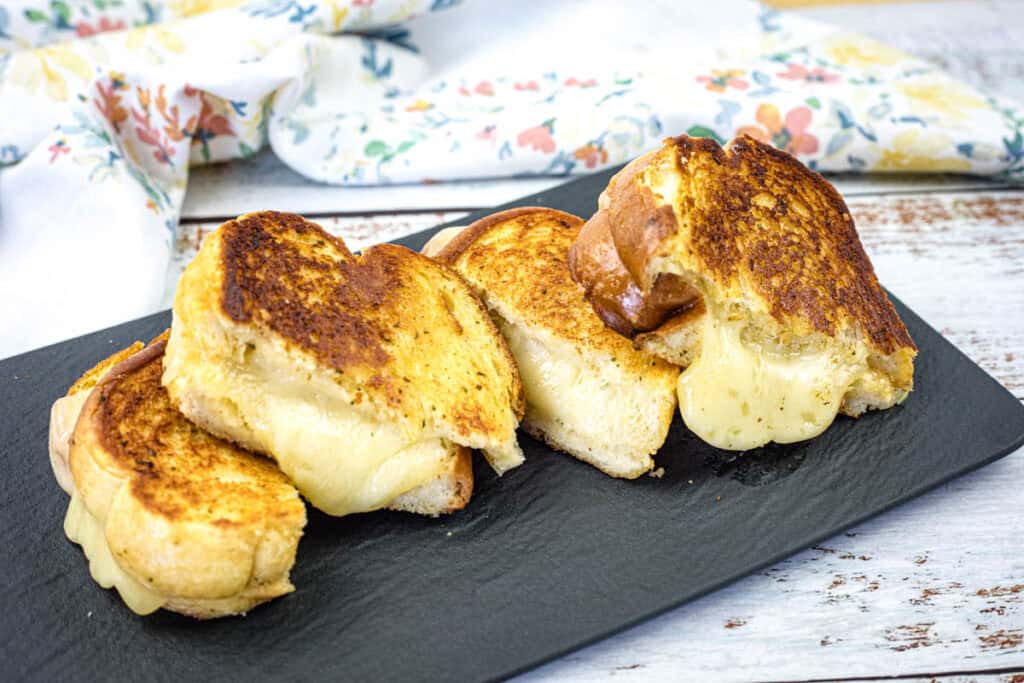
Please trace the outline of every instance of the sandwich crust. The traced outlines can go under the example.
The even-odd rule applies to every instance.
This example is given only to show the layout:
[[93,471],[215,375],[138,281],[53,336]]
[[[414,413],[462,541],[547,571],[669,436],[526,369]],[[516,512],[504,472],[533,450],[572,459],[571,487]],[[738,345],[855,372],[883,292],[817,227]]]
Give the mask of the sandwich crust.
[[166,334],[141,351],[116,364],[93,389],[83,407],[71,440],[70,465],[75,491],[91,517],[101,525],[110,552],[119,568],[140,584],[164,599],[164,608],[201,618],[236,614],[294,589],[288,578],[305,521],[305,507],[294,488],[272,462],[203,432],[173,408],[160,381]]

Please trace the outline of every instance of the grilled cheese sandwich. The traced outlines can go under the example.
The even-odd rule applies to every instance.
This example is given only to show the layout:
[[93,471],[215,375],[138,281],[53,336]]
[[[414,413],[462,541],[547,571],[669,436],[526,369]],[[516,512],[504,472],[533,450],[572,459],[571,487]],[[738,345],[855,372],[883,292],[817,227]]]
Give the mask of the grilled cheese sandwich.
[[[67,452],[70,501],[63,527],[68,538],[81,546],[89,562],[92,578],[104,588],[116,588],[129,609],[143,616],[163,608],[202,619],[241,613],[294,589],[288,578],[306,518],[305,509],[296,491],[270,461],[201,432],[172,407],[160,383],[165,337],[116,363],[117,355],[87,373],[53,412],[62,421],[76,424],[69,438],[54,429],[50,448],[58,452],[53,462],[61,463],[60,452]],[[80,403],[80,414],[72,421],[72,410]]]
[[527,405],[522,427],[533,435],[614,477],[635,478],[653,469],[653,456],[664,442],[675,410],[675,385],[679,369],[633,348],[629,342],[605,327],[587,304],[580,287],[571,279],[567,264],[568,251],[584,222],[576,216],[545,208],[520,208],[491,215],[460,231],[440,232],[423,250],[462,275],[485,303],[507,342],[521,372]]
[[680,412],[688,427],[706,442],[723,449],[745,450],[772,442],[787,443],[811,438],[826,430],[840,411],[854,417],[869,409],[884,409],[902,402],[912,389],[915,346],[876,278],[844,202],[831,185],[790,156],[745,136],[737,139],[725,151],[712,140],[680,137],[629,164],[613,178],[599,200],[599,210],[583,229],[570,254],[570,266],[600,317],[638,346],[686,368],[678,382]]
[[210,236],[179,282],[163,380],[173,401],[188,418],[216,434],[273,457],[313,505],[330,514],[339,515],[389,508],[434,515],[464,507],[472,490],[471,448],[481,449],[499,474],[523,462],[514,432],[523,409],[520,377],[506,346],[478,300],[458,276],[426,258],[396,245],[378,245],[355,257],[340,240],[296,215],[266,212],[231,220]]

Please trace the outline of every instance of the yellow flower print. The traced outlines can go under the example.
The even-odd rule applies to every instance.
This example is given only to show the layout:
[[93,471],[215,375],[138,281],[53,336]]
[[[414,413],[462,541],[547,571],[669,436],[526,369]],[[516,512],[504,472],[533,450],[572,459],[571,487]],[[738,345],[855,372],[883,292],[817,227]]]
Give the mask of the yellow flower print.
[[11,59],[10,70],[12,83],[22,87],[30,93],[36,93],[42,86],[49,99],[56,101],[66,101],[70,93],[65,76],[74,75],[83,83],[89,81],[93,73],[89,62],[64,44],[14,53]]
[[185,50],[184,42],[175,34],[159,25],[152,25],[133,29],[127,32],[126,47],[131,50],[136,51],[152,41],[161,46],[169,52],[180,54]]
[[952,121],[962,121],[970,116],[971,111],[986,107],[987,103],[969,87],[952,79],[943,77],[925,76],[927,77],[896,83],[894,88],[911,101],[911,104],[922,107],[930,112],[936,113]]
[[939,133],[931,133],[918,129],[911,129],[894,136],[888,149],[883,150],[882,156],[874,165],[873,170],[882,171],[916,171],[939,172],[966,171],[970,169],[970,162],[966,159],[956,156],[952,139]]
[[178,18],[192,16],[212,11],[234,7],[241,4],[246,0],[170,0],[168,6],[172,14]]
[[826,52],[833,61],[841,65],[862,68],[874,66],[890,66],[910,57],[904,53],[884,44],[862,36],[846,34],[839,34],[830,38],[826,44]]
[[347,6],[342,7],[338,1],[339,0],[330,0],[329,4],[332,16],[333,28],[336,31],[341,30],[347,18],[349,9]]

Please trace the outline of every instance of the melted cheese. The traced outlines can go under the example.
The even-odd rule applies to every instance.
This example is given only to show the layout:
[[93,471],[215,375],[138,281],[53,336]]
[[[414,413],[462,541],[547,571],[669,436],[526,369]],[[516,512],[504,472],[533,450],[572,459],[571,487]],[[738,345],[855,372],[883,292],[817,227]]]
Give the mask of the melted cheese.
[[80,544],[89,562],[91,576],[103,588],[115,587],[126,605],[136,614],[145,615],[154,612],[167,602],[167,598],[147,588],[130,576],[118,565],[109,548],[102,525],[88,510],[77,493],[73,491],[64,523],[65,534],[71,541]]
[[69,465],[69,453],[71,436],[82,409],[92,390],[85,390],[57,399],[52,406],[49,430],[49,451],[52,469],[58,483],[65,492],[71,494],[73,487],[73,481]]
[[425,433],[406,435],[397,424],[378,420],[350,404],[330,378],[313,371],[306,377],[295,377],[293,370],[280,370],[288,365],[268,343],[253,344],[243,357],[231,357],[215,364],[189,355],[164,357],[168,376],[185,375],[189,384],[202,387],[202,393],[213,400],[203,400],[201,413],[217,413],[216,425],[228,436],[257,451],[271,453],[282,470],[308,500],[320,510],[338,516],[384,508],[390,505],[397,497],[435,479],[452,456],[442,438]]
[[822,433],[836,417],[845,394],[856,381],[870,372],[862,351],[841,360],[829,350],[799,354],[785,354],[767,350],[748,343],[742,337],[743,321],[729,322],[719,321],[707,315],[700,356],[680,377],[678,387],[680,412],[687,426],[699,437],[715,447],[730,450],[745,450],[761,446],[769,442],[788,443],[809,439]]

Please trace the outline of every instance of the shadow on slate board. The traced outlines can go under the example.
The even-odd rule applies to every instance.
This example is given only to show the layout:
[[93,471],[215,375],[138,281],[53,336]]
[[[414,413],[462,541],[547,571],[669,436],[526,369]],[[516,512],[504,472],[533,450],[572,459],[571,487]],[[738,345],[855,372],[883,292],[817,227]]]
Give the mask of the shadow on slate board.
[[[841,417],[821,438],[794,446],[774,446],[740,455],[718,451],[697,440],[677,419],[656,463],[666,469],[663,479],[614,480],[521,434],[527,462],[499,479],[477,458],[475,495],[466,510],[435,520],[385,511],[335,520],[312,510],[292,577],[297,591],[241,617],[201,623],[163,611],[140,619],[89,579],[82,551],[64,538],[61,522],[68,501],[51,476],[46,447],[49,405],[90,365],[136,339],[148,340],[170,324],[170,314],[162,313],[0,362],[0,506],[4,559],[0,621],[0,679],[241,679],[486,680],[521,672],[716,589],[1014,450],[1024,442],[1024,407],[1014,397],[906,308],[895,302],[919,347],[915,391],[904,406],[854,420]],[[507,205],[546,205],[589,216],[609,171]],[[429,231],[400,241],[416,249],[429,238]]]

